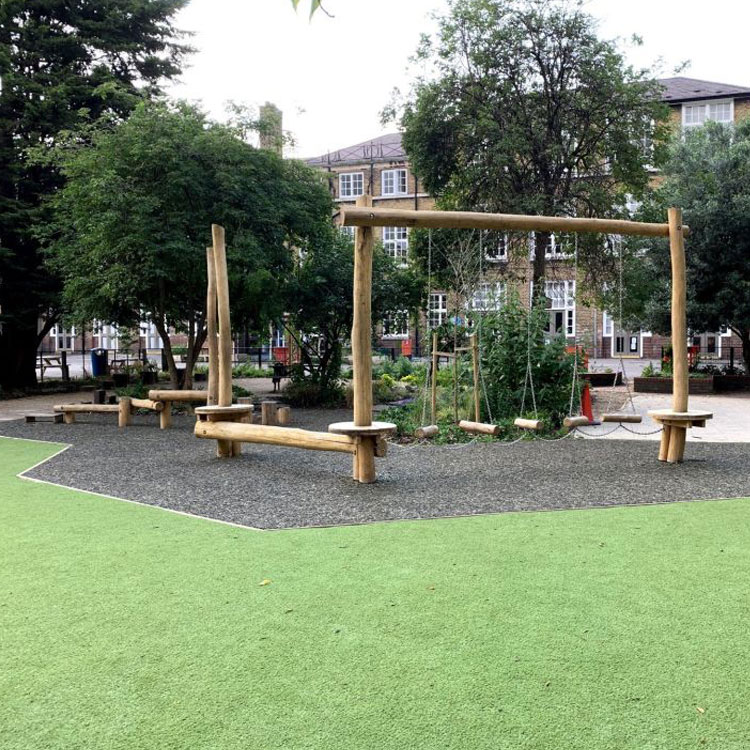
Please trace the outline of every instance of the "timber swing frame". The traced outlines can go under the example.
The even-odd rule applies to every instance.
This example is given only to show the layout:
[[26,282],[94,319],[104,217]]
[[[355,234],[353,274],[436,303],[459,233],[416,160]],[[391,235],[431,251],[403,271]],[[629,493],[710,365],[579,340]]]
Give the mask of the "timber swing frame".
[[[212,225],[213,246],[207,249],[207,320],[209,351],[208,405],[195,409],[197,419],[193,433],[200,438],[217,440],[217,457],[228,458],[240,455],[242,442],[267,444],[306,449],[350,453],[353,458],[353,479],[361,483],[371,483],[376,480],[375,459],[386,455],[385,436],[395,431],[396,425],[385,422],[373,422],[371,327],[372,263],[374,244],[372,228],[359,229],[355,236],[353,297],[354,305],[352,340],[354,407],[352,421],[330,424],[328,433],[277,426],[253,424],[246,422],[253,406],[232,404],[232,347],[225,237],[222,226]],[[363,196],[357,203],[363,207],[371,206],[372,200]]]
[[[615,234],[669,239],[672,277],[671,282],[671,335],[673,355],[673,388],[672,409],[648,411],[649,415],[663,426],[658,459],[671,463],[683,461],[687,428],[702,427],[714,414],[706,411],[690,411],[688,407],[688,370],[686,304],[686,272],[684,239],[689,233],[689,228],[682,223],[682,210],[675,207],[668,208],[667,223],[651,223],[611,219],[494,214],[476,212],[427,210],[423,211],[372,207],[372,198],[366,196],[357,200],[357,206],[341,208],[342,226],[355,226],[358,246],[360,234],[375,227],[394,227],[464,229]],[[355,292],[355,312],[358,303]]]

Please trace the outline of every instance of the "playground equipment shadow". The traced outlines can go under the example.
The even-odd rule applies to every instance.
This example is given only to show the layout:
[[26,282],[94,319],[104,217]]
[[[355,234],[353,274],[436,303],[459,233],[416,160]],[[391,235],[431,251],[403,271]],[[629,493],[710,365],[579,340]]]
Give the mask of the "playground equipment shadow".
[[[247,526],[268,529],[354,524],[388,520],[432,518],[526,510],[551,510],[750,496],[749,450],[746,443],[690,444],[683,465],[671,466],[657,462],[653,442],[566,439],[558,442],[530,441],[513,445],[480,443],[457,446],[392,446],[386,459],[378,459],[378,483],[364,487],[351,480],[351,456],[262,445],[244,445],[241,458],[217,460],[213,442],[196,440],[192,433],[194,417],[175,417],[173,430],[160,432],[153,416],[135,417],[133,427],[121,430],[105,415],[90,415],[73,425],[9,422],[0,424],[0,435],[70,444],[69,448],[24,474],[30,478]],[[297,410],[294,425],[323,430],[328,423],[348,418],[348,412]]]

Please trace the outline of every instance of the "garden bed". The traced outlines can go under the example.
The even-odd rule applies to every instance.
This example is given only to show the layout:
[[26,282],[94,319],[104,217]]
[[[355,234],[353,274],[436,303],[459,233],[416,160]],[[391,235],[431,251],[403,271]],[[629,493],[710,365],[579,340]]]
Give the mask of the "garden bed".
[[609,372],[590,372],[588,373],[584,373],[581,377],[588,382],[592,388],[601,387],[606,387],[615,385],[619,386],[622,385],[622,372],[615,373]]
[[732,375],[724,374],[724,375],[714,375],[714,389],[716,393],[750,390],[750,376],[746,375]]
[[[673,389],[673,379],[670,377],[634,377],[634,391],[644,393],[672,393]],[[706,394],[714,392],[714,376],[706,377],[689,377],[689,394]]]

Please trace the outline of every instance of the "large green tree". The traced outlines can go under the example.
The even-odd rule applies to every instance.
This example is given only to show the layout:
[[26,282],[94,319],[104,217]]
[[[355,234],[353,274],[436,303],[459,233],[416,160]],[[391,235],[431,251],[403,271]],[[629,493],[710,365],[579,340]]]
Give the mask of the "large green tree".
[[20,387],[35,383],[35,357],[37,346],[55,322],[59,313],[59,284],[43,264],[35,231],[43,198],[61,187],[61,177],[53,166],[30,161],[27,151],[36,147],[53,145],[59,133],[108,112],[124,117],[139,99],[158,92],[159,83],[178,74],[187,48],[179,43],[181,35],[173,26],[174,15],[188,0],[4,0],[0,1],[0,277],[0,387]]
[[190,384],[193,363],[205,340],[206,246],[210,244],[212,222],[226,227],[234,325],[258,329],[284,311],[284,278],[292,269],[290,247],[308,250],[326,241],[330,229],[331,201],[318,174],[300,163],[254,147],[242,140],[235,128],[210,122],[198,108],[180,103],[173,105],[148,102],[139,104],[127,120],[73,134],[54,152],[66,183],[52,200],[53,219],[44,232],[52,265],[64,280],[64,301],[69,312],[79,321],[95,320],[132,327],[145,317],[153,322],[163,341],[174,385],[179,384],[169,337],[170,327],[189,334],[186,386]]
[[[339,378],[343,343],[350,337],[353,315],[353,299],[354,255],[351,238],[332,225],[326,240],[318,244],[302,257],[294,274],[290,276],[286,286],[287,308],[286,327],[288,333],[296,339],[300,349],[303,376],[326,391],[335,386]],[[422,299],[423,281],[413,268],[400,266],[378,246],[373,257],[372,316],[376,324],[387,316],[409,318],[418,311]]]
[[[416,82],[401,115],[405,149],[426,190],[438,196],[443,207],[549,215],[608,216],[617,214],[626,194],[640,196],[648,186],[649,164],[659,163],[667,133],[665,108],[659,104],[659,91],[649,72],[628,66],[615,42],[599,39],[594,19],[582,11],[578,0],[449,0],[447,13],[439,18],[436,38],[424,37],[416,57],[425,72]],[[591,267],[612,262],[601,240],[581,241],[581,261]],[[535,252],[533,275],[537,281],[545,275],[545,253]],[[537,235],[537,247],[547,246],[548,236]]]
[[[735,125],[726,125],[710,122],[701,127],[687,130],[683,139],[676,143],[666,169],[666,179],[658,191],[656,203],[647,209],[654,214],[645,218],[663,217],[668,205],[682,206],[685,222],[691,227],[686,243],[688,298],[688,326],[695,331],[716,331],[727,325],[741,340],[746,371],[750,373],[750,118]],[[650,283],[639,286],[648,290],[650,296],[645,307],[645,327],[664,334],[669,334],[669,290],[670,268],[669,249],[666,242],[652,242],[647,250],[640,250],[641,264],[645,266]]]

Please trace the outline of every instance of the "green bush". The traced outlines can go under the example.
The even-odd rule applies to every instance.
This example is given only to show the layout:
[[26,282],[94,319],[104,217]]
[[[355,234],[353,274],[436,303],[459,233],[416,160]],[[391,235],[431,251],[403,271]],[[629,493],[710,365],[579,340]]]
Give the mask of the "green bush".
[[266,378],[271,377],[273,371],[260,368],[246,362],[233,367],[232,374],[233,378]]
[[345,406],[345,396],[342,388],[338,386],[325,388],[318,383],[308,380],[294,380],[287,385],[283,391],[284,398],[291,406],[300,408],[321,407],[339,408]]
[[118,397],[125,397],[147,399],[149,390],[154,386],[148,386],[141,383],[134,383],[127,386],[115,389],[115,392]]
[[233,399],[236,399],[240,397],[249,397],[253,396],[253,393],[245,388],[235,384],[232,384],[232,391]]

